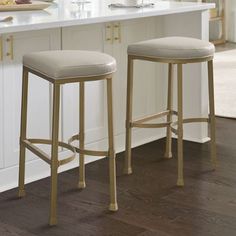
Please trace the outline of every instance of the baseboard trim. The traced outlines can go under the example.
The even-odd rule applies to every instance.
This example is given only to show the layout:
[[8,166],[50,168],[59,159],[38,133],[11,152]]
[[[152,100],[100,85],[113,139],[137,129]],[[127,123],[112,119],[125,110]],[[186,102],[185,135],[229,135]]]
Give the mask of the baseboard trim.
[[[183,140],[197,143],[201,143],[201,144],[209,142],[211,139],[209,137],[201,138],[197,138],[188,136],[184,136],[186,137],[183,137]],[[175,135],[174,134],[173,138],[177,139],[177,136]]]
[[202,144],[210,141],[210,138],[208,137],[203,138],[199,138],[185,137],[184,140],[198,143],[202,143]]

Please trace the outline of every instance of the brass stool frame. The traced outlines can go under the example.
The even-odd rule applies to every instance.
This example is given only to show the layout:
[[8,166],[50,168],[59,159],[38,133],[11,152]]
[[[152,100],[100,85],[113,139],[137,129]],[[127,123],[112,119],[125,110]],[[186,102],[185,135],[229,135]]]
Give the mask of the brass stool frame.
[[[128,64],[127,87],[127,102],[126,125],[126,143],[125,160],[124,173],[128,174],[132,174],[131,159],[131,132],[133,127],[144,128],[167,128],[165,158],[171,158],[172,156],[171,146],[172,138],[172,132],[178,136],[178,175],[177,186],[184,186],[183,169],[183,124],[197,122],[207,122],[210,126],[211,150],[211,159],[214,170],[217,164],[215,138],[215,118],[214,95],[213,68],[213,56],[196,59],[177,59],[179,60],[171,59],[155,58],[132,55],[128,55]],[[136,60],[141,60],[164,63],[168,63],[168,89],[167,110],[157,114],[133,121],[132,118],[133,94],[133,75],[134,61]],[[193,118],[183,119],[183,87],[182,83],[183,73],[183,64],[196,63],[207,62],[208,66],[208,77],[209,99],[209,118]],[[177,63],[177,73],[178,107],[178,112],[173,110],[173,65]],[[167,122],[156,124],[144,123],[163,116],[167,116]],[[172,116],[177,115],[177,122],[172,122]],[[177,130],[173,127],[177,125]]]
[[[85,187],[84,155],[105,156],[109,156],[110,200],[109,210],[114,211],[118,210],[116,191],[116,169],[114,145],[113,122],[112,90],[112,73],[100,76],[71,78],[61,79],[55,80],[30,68],[23,66],[22,91],[21,119],[20,140],[20,153],[19,176],[19,197],[25,197],[25,158],[26,148],[32,152],[51,166],[51,189],[50,212],[49,225],[57,225],[57,189],[58,167],[71,161],[75,158],[76,152],[80,153],[80,178],[79,187]],[[84,150],[84,83],[87,81],[96,81],[99,80],[107,80],[107,93],[108,115],[108,128],[109,150],[106,152]],[[27,139],[27,114],[28,92],[28,76],[30,72],[52,83],[53,85],[53,106],[52,129],[52,140],[36,139]],[[70,83],[80,83],[80,134],[75,137],[80,140],[80,148],[76,148],[69,144],[58,141],[59,125],[60,95],[60,89],[61,85]],[[59,146],[63,147],[73,152],[73,155],[62,160],[58,160],[58,148]],[[51,145],[51,157],[35,145],[33,144],[46,144]],[[75,140],[74,135],[70,141]]]

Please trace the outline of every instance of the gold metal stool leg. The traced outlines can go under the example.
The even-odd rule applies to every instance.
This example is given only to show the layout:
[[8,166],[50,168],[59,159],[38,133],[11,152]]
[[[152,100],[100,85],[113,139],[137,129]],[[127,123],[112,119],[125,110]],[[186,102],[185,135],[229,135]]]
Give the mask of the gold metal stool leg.
[[128,59],[128,66],[127,85],[127,98],[126,125],[126,143],[125,160],[124,173],[126,174],[130,174],[132,173],[131,160],[131,143],[132,129],[130,123],[131,125],[132,119],[132,112],[133,94],[133,61],[129,56]]
[[107,79],[107,96],[108,116],[108,129],[109,149],[109,166],[110,186],[110,201],[109,210],[112,211],[117,211],[118,209],[117,199],[116,186],[116,159],[115,161],[116,156],[114,148],[114,142],[113,123],[113,108],[112,89],[112,79]]
[[184,186],[183,171],[183,86],[182,82],[183,76],[183,66],[182,64],[178,64],[178,87],[178,175],[177,186]]
[[[168,95],[167,102],[167,110],[171,111],[172,110],[173,102],[173,64],[169,64],[168,67],[168,92],[167,97]],[[167,127],[166,142],[166,151],[164,157],[168,159],[171,158],[172,158],[172,147],[171,149],[172,143],[172,134],[171,127],[169,126]],[[167,115],[167,122],[172,122],[172,114],[168,114],[170,115]]]
[[57,174],[58,168],[58,147],[59,141],[58,143],[59,125],[59,119],[60,99],[60,85],[56,84],[54,84],[53,93],[53,110],[52,131],[52,137],[51,158],[51,193],[50,212],[50,216],[49,223],[51,226],[57,224],[57,184],[58,172]]
[[27,111],[28,91],[28,71],[24,68],[23,67],[22,86],[22,95],[21,114],[21,121],[20,140],[20,154],[19,173],[19,187],[18,196],[20,197],[24,197],[25,195],[25,190],[24,186],[25,178],[25,155],[26,149],[22,141],[26,139],[27,125]]
[[[79,132],[79,148],[80,150],[84,150],[84,129],[85,123],[85,110],[84,105],[85,101],[85,84],[86,83],[82,82],[80,84],[80,103],[79,107],[80,111]],[[79,163],[80,161],[79,170],[79,181],[78,188],[82,189],[86,187],[85,178],[85,169],[84,158],[84,154],[79,154]]]
[[216,145],[215,128],[215,113],[214,94],[214,85],[213,66],[213,61],[211,60],[212,61],[208,61],[208,77],[209,95],[209,105],[210,115],[209,119],[210,127],[211,148],[211,159],[213,166],[214,169],[216,169],[217,165],[216,149]]

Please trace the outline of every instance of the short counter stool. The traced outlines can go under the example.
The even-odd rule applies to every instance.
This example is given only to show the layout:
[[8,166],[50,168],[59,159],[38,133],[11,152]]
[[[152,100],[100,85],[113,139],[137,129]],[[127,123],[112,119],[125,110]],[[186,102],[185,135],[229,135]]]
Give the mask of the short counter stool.
[[[126,129],[126,142],[125,165],[125,173],[130,174],[132,173],[131,160],[131,130],[133,127],[142,128],[167,128],[166,149],[165,158],[171,158],[172,156],[171,146],[172,132],[178,136],[178,175],[177,186],[184,186],[183,169],[183,123],[202,122],[208,122],[210,125],[211,147],[211,159],[215,168],[216,162],[215,135],[215,120],[214,99],[213,76],[213,58],[215,50],[214,45],[208,42],[192,38],[176,37],[167,37],[140,42],[129,46],[128,49],[128,71],[127,94],[127,106]],[[167,110],[158,114],[134,121],[132,118],[133,88],[133,65],[135,60],[142,60],[155,62],[166,63],[169,65]],[[183,73],[182,75],[183,64],[194,63],[199,63],[202,62],[208,62],[208,76],[209,98],[209,118],[195,118],[183,119],[183,97],[182,92],[183,88],[182,81]],[[178,103],[178,111],[174,111],[172,106],[173,80],[173,67],[176,63],[177,67],[178,75],[177,77]],[[151,120],[163,116],[167,116],[167,120],[165,123],[151,124],[145,123]],[[172,116],[177,115],[177,122],[172,122]]]
[[[80,153],[80,163],[79,172],[80,176],[78,188],[85,188],[85,178],[84,155],[103,156],[109,156],[110,188],[110,201],[109,210],[114,211],[118,210],[116,194],[116,170],[113,131],[112,88],[112,78],[113,74],[116,70],[116,63],[115,59],[108,55],[98,52],[69,50],[67,51],[49,51],[33,53],[24,56],[23,61],[23,76],[22,103],[21,120],[20,143],[19,190],[19,197],[23,197],[25,194],[24,182],[25,176],[25,153],[27,148],[51,166],[51,200],[49,225],[57,225],[57,184],[58,166],[65,164],[74,159],[76,152]],[[98,151],[86,150],[84,147],[84,125],[85,121],[84,114],[84,85],[86,81],[97,81],[106,79],[107,83],[108,126],[108,132],[109,146],[108,151]],[[53,86],[53,104],[52,127],[52,135],[51,140],[33,139],[27,139],[27,120],[28,73],[34,74],[50,82]],[[61,85],[70,83],[80,83],[80,120],[79,124],[80,134],[73,136],[70,140],[69,144],[61,142],[58,141],[59,121],[60,97],[60,89]],[[68,149],[74,154],[71,157],[60,160],[58,157],[58,147],[61,146]],[[51,155],[46,154],[34,144],[47,144],[51,145]],[[70,142],[76,139],[80,140],[79,148],[73,147]]]

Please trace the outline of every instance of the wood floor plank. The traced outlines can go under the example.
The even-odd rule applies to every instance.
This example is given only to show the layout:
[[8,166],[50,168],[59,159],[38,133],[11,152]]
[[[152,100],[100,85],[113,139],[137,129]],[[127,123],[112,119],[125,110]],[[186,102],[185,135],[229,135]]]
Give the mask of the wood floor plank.
[[0,235],[3,236],[35,236],[35,235],[20,229],[11,225],[3,223],[4,222],[0,222]]
[[123,174],[124,153],[117,154],[117,187],[119,210],[116,214],[108,212],[109,194],[109,185],[108,158],[86,165],[86,189],[80,191],[76,188],[78,180],[78,168],[68,171],[59,175],[58,194],[58,212],[59,224],[55,227],[48,227],[50,179],[48,178],[26,185],[27,196],[20,200],[16,198],[17,190],[11,190],[0,194],[0,236],[81,236],[156,236],[236,236],[236,176],[235,172],[236,166],[236,120],[217,119],[217,149],[220,165],[217,171],[212,171],[210,160],[209,144],[198,144],[191,142],[184,142],[184,164],[185,188],[176,188],[177,171],[176,146],[176,140],[173,140],[173,150],[174,158],[169,160],[163,159],[165,146],[165,139],[160,140],[135,148],[132,153],[133,159],[133,174],[129,176]]

